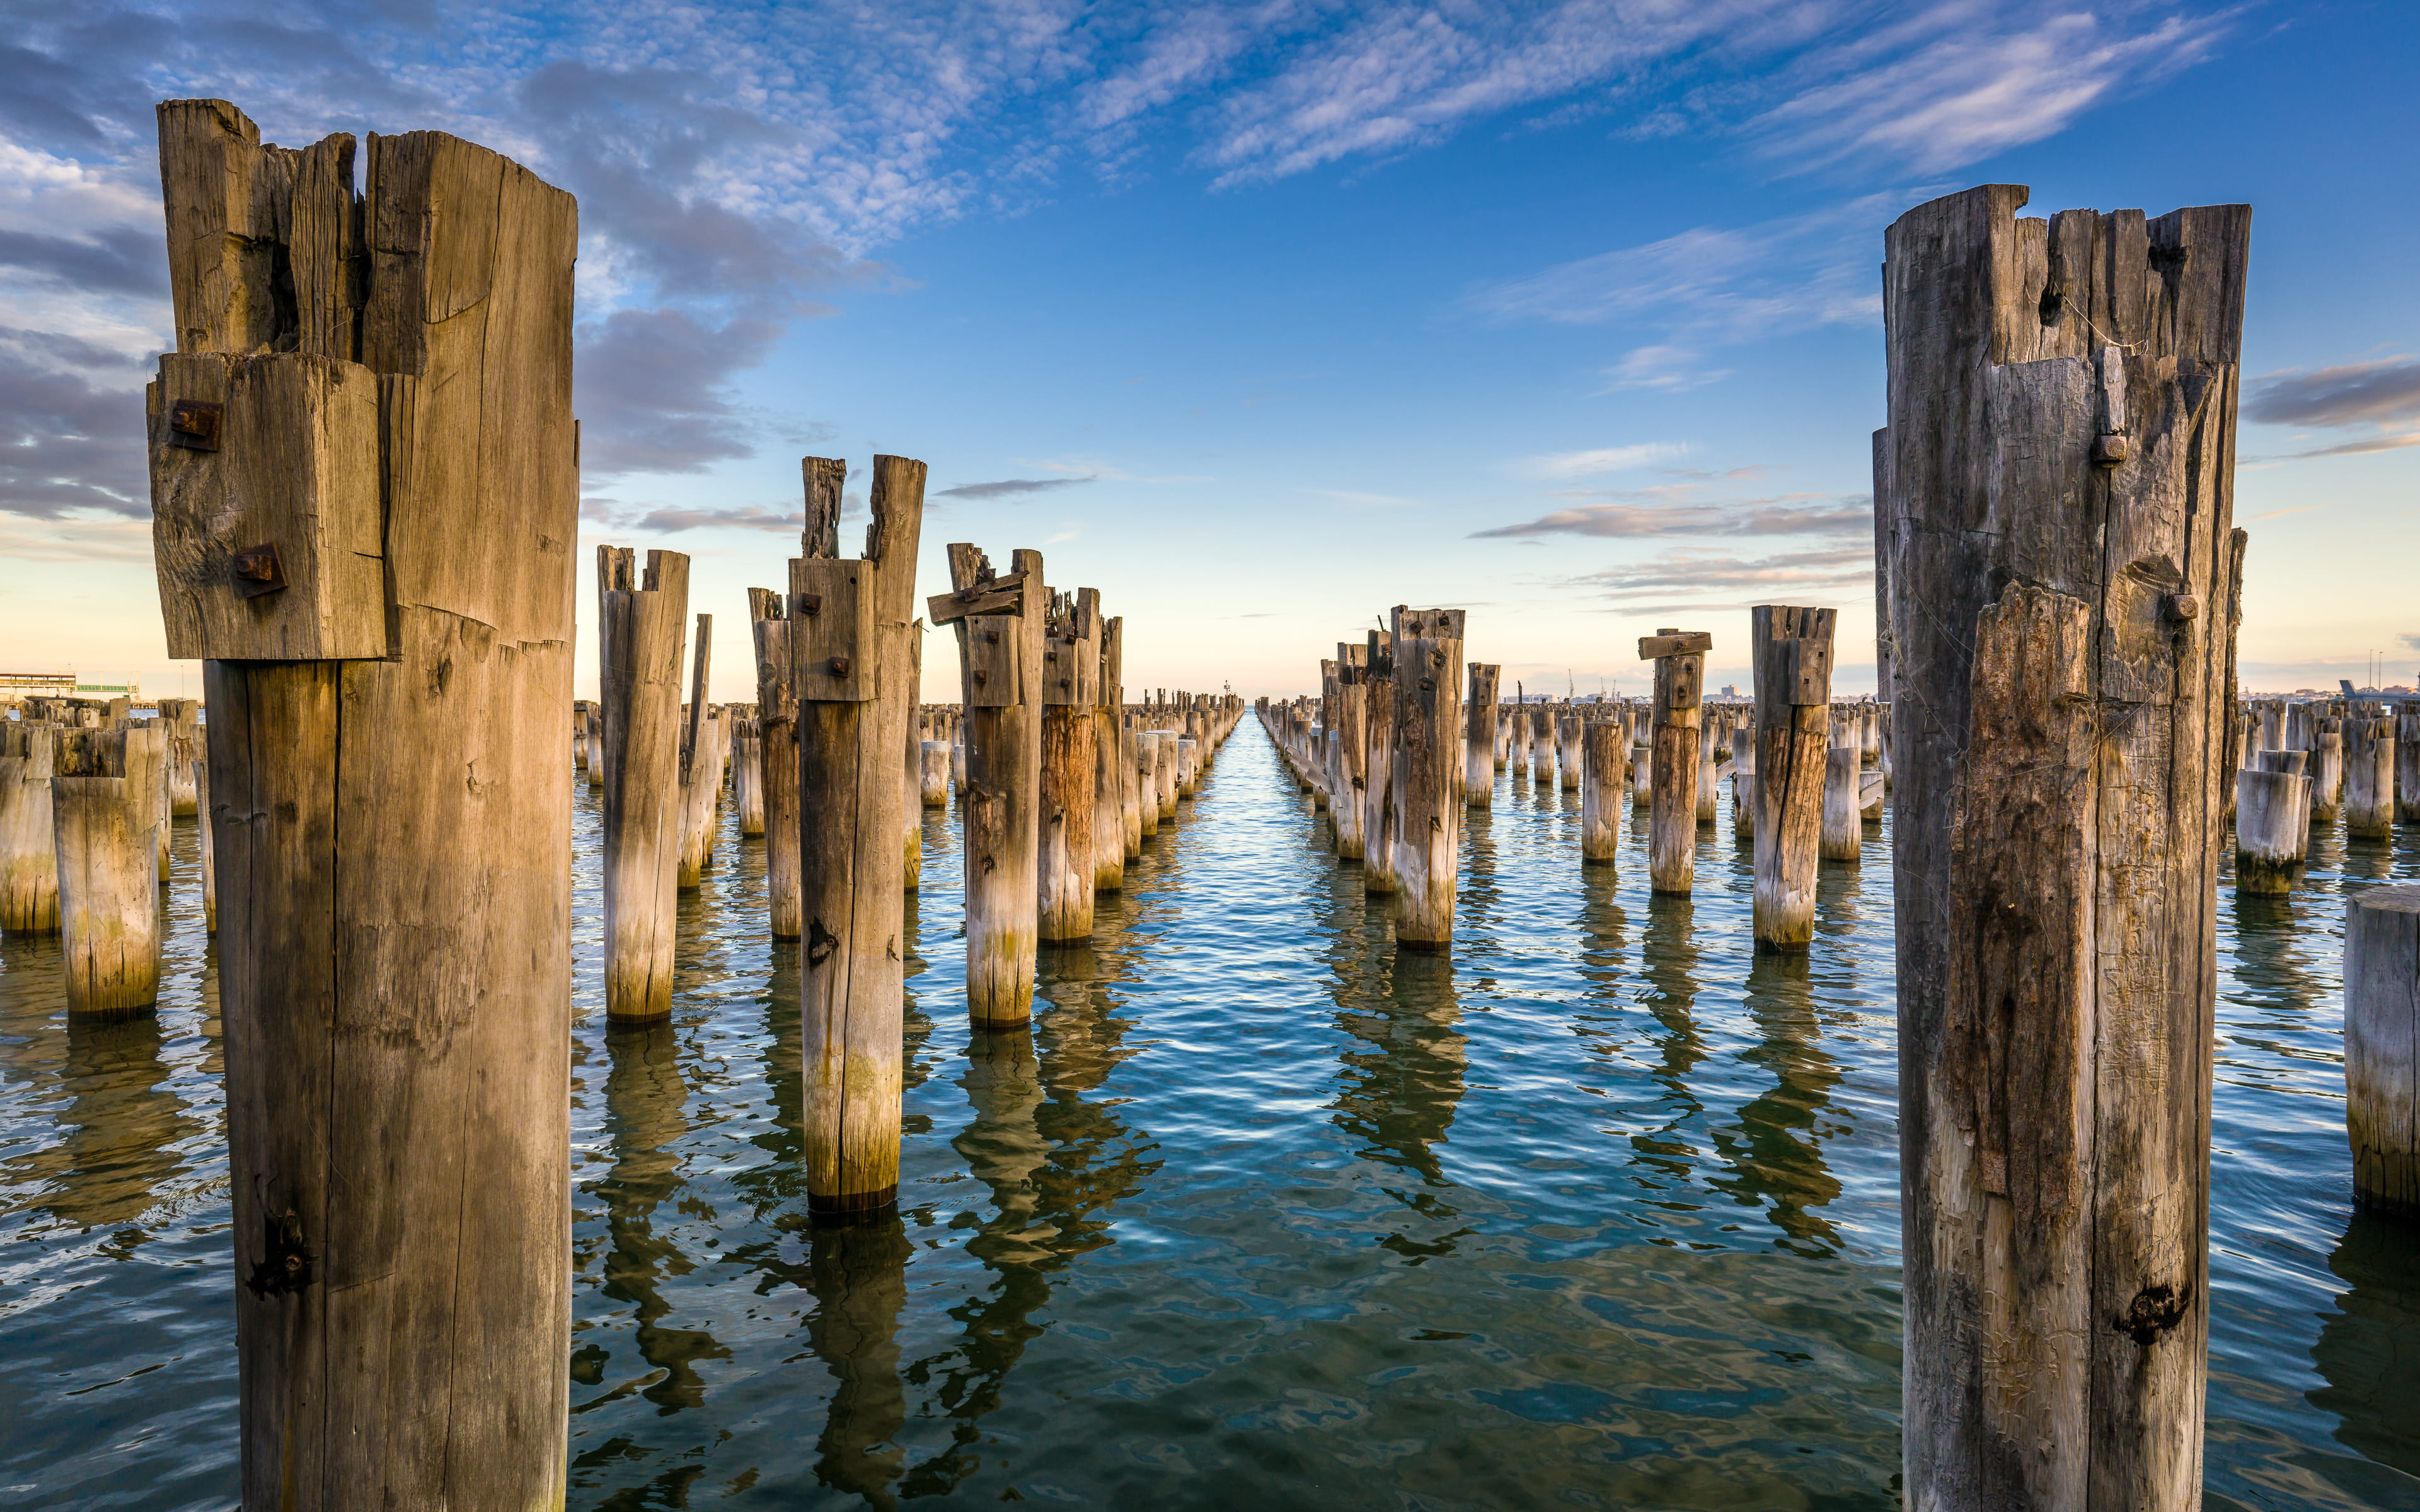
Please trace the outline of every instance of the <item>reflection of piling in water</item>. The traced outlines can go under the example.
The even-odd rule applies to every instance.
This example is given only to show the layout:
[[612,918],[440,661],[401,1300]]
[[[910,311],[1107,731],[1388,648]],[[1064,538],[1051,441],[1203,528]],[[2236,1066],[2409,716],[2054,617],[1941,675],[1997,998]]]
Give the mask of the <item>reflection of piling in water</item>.
[[1715,1144],[1733,1166],[1733,1174],[1713,1183],[1720,1190],[1769,1208],[1772,1221],[1796,1245],[1826,1256],[1839,1247],[1837,1230],[1818,1212],[1840,1195],[1841,1182],[1829,1172],[1823,1155],[1818,1122],[1843,1073],[1825,1051],[1805,956],[1758,955],[1746,983],[1746,1007],[1762,1038],[1741,1058],[1772,1072],[1775,1085],[1741,1107],[1735,1132],[1717,1132]]
[[705,1382],[696,1368],[698,1361],[727,1358],[728,1351],[705,1332],[667,1327],[660,1321],[673,1310],[659,1289],[664,1274],[685,1273],[691,1265],[674,1239],[657,1234],[652,1217],[686,1184],[674,1146],[687,1134],[687,1088],[681,1073],[678,1040],[669,1020],[608,1027],[606,1041],[610,1062],[604,1088],[612,1166],[594,1190],[606,1206],[611,1246],[604,1258],[602,1294],[630,1305],[641,1356],[663,1375],[641,1394],[664,1409],[695,1408],[704,1403]]
[[[167,1089],[163,1030],[156,1014],[115,1021],[66,1020],[66,1058],[59,1076],[69,1101],[57,1119],[63,1134],[58,1144],[10,1165],[11,1182],[37,1176],[48,1191],[40,1205],[62,1224],[85,1230],[132,1224],[160,1200],[186,1163],[167,1147],[200,1131],[185,1101]],[[150,1236],[136,1229],[123,1236],[130,1242],[107,1246],[112,1258],[125,1258]]]
[[2325,1319],[2314,1350],[2314,1365],[2327,1385],[2309,1394],[2312,1405],[2339,1418],[2335,1438],[2356,1453],[2410,1475],[2420,1476],[2420,1430],[2416,1430],[2412,1404],[2420,1399],[2420,1253],[2408,1220],[2356,1211],[2329,1265],[2345,1288],[2335,1299],[2336,1313]]
[[[1450,961],[1435,956],[1397,955],[1382,993],[1366,1003],[1340,999],[1339,1026],[1367,1049],[1350,1046],[1344,1050],[1333,1121],[1364,1143],[1359,1155],[1413,1173],[1427,1186],[1449,1186],[1435,1147],[1445,1143],[1464,1092],[1467,1067],[1466,1039],[1458,1028],[1460,1007]],[[1438,1217],[1432,1197],[1404,1195],[1398,1199]]]
[[894,1211],[820,1220],[810,1232],[809,1285],[817,1304],[807,1323],[810,1347],[832,1376],[834,1386],[817,1442],[816,1479],[820,1485],[863,1498],[876,1508],[891,1508],[898,1500],[891,1489],[905,1468],[905,1452],[895,1442],[906,1420],[906,1397],[899,1372],[898,1319],[906,1300],[906,1267],[913,1249]]
[[1640,969],[1652,992],[1646,1005],[1658,1028],[1652,1032],[1659,1057],[1650,1073],[1664,1089],[1668,1116],[1659,1126],[1633,1133],[1634,1164],[1644,1165],[1683,1185],[1694,1178],[1689,1159],[1696,1152],[1673,1135],[1703,1108],[1688,1079],[1708,1052],[1694,1022],[1695,976],[1703,955],[1694,938],[1693,905],[1686,896],[1651,894],[1647,919],[1640,934]]

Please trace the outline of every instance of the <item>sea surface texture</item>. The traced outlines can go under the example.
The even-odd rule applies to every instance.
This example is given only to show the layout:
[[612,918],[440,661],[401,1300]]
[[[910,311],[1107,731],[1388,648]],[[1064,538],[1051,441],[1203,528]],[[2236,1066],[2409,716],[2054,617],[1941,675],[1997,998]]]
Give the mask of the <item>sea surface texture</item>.
[[[912,903],[903,1200],[896,1221],[832,1230],[809,1222],[799,1165],[799,954],[767,938],[763,849],[726,822],[716,868],[682,903],[679,987],[668,1026],[608,1031],[601,1000],[597,790],[577,788],[571,1505],[601,1509],[1042,1504],[1120,1508],[1895,1508],[1900,1323],[1892,917],[1885,832],[1869,827],[1863,867],[1826,865],[1811,958],[1785,965],[1752,951],[1747,850],[1723,822],[1702,832],[1694,899],[1650,898],[1639,810],[1614,869],[1580,866],[1578,795],[1508,776],[1467,828],[1452,959],[1396,958],[1386,921],[1248,717],[1179,822],[1149,841],[1087,949],[1047,950],[1032,1033],[970,1036],[964,1009],[956,810],[925,810],[923,890]],[[167,990],[156,1019],[70,1028],[54,941],[0,942],[0,1504],[57,1508],[229,1508],[238,1456],[220,1028],[190,820],[178,820]],[[2290,900],[2239,897],[2222,870],[2207,1498],[2211,1508],[2420,1508],[2420,1232],[2353,1214],[2343,1119],[2339,964],[2345,897],[2381,881],[2420,879],[2420,838],[2349,842],[2331,825]]]

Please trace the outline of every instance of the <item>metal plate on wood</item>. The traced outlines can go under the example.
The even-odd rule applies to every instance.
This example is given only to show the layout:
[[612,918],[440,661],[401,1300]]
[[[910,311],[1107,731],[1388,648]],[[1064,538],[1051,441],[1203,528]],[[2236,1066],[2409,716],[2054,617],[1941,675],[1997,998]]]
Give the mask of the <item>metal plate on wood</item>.
[[1781,642],[1778,649],[1781,665],[1783,692],[1788,704],[1802,707],[1829,704],[1833,647],[1829,640],[1799,638]]
[[965,702],[970,707],[1009,707],[1024,702],[1018,656],[1018,642],[1025,625],[1021,616],[970,616],[964,621],[966,639],[965,664],[966,676]]
[[861,592],[861,580],[868,569],[861,559],[792,559],[790,640],[793,693],[799,702],[866,702],[877,696],[874,678],[868,675],[868,662],[875,646],[871,595]]
[[169,444],[194,450],[214,452],[220,450],[224,409],[220,403],[186,399],[173,402],[168,409],[168,431],[165,439]]
[[1075,705],[1080,702],[1080,666],[1083,644],[1079,640],[1054,635],[1046,640],[1042,673],[1044,703],[1047,705]]
[[248,599],[283,590],[288,587],[274,543],[268,543],[237,552],[231,560],[237,593]]

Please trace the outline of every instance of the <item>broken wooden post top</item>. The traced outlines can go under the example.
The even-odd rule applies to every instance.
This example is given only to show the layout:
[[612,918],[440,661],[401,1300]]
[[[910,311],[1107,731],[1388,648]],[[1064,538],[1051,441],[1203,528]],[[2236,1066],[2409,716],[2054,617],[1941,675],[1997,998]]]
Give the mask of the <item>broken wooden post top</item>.
[[[225,100],[163,101],[156,113],[177,350],[163,355],[149,397],[155,554],[169,650],[177,658],[309,660],[388,657],[391,610],[412,606],[456,614],[520,642],[566,639],[578,483],[568,366],[577,209],[571,196],[489,149],[436,131],[369,137],[367,191],[354,193],[354,138],[340,133],[302,150],[263,144],[253,122]],[[507,407],[516,446],[459,471],[434,463],[457,439],[478,430],[482,405]],[[421,382],[438,369],[475,373],[475,381]],[[411,458],[411,466],[381,479],[381,455]]]
[[[822,702],[869,702],[880,696],[876,653],[879,634],[907,626],[912,605],[913,546],[920,531],[926,464],[914,459],[878,454],[873,459],[869,521],[863,558],[846,559],[827,553],[836,552],[840,490],[847,471],[843,459],[810,457],[801,460],[808,525],[801,541],[808,555],[790,561],[789,609],[793,693],[801,701]],[[895,573],[875,574],[893,543],[902,546],[906,557]]]
[[1712,635],[1706,632],[1687,632],[1671,629],[1660,629],[1654,636],[1640,638],[1638,644],[1638,660],[1652,660],[1708,652],[1712,645]]
[[1754,697],[1760,723],[1770,725],[1788,723],[1790,708],[1829,705],[1837,610],[1827,609],[1762,605],[1751,608],[1751,649]]

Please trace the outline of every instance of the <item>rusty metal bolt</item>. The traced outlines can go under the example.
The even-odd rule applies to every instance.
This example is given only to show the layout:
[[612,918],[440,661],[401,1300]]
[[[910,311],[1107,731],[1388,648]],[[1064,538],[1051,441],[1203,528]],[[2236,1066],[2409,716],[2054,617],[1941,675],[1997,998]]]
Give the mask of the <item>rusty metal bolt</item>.
[[2189,592],[2167,595],[2164,602],[2164,608],[2168,619],[2179,622],[2189,622],[2197,617],[2200,610],[2198,597]]
[[2092,451],[2092,460],[2096,465],[2113,468],[2126,462],[2130,456],[2130,440],[2124,433],[2104,433],[2096,439]]
[[849,669],[849,658],[844,656],[832,656],[829,661],[829,669],[831,675],[838,676],[846,676]]

